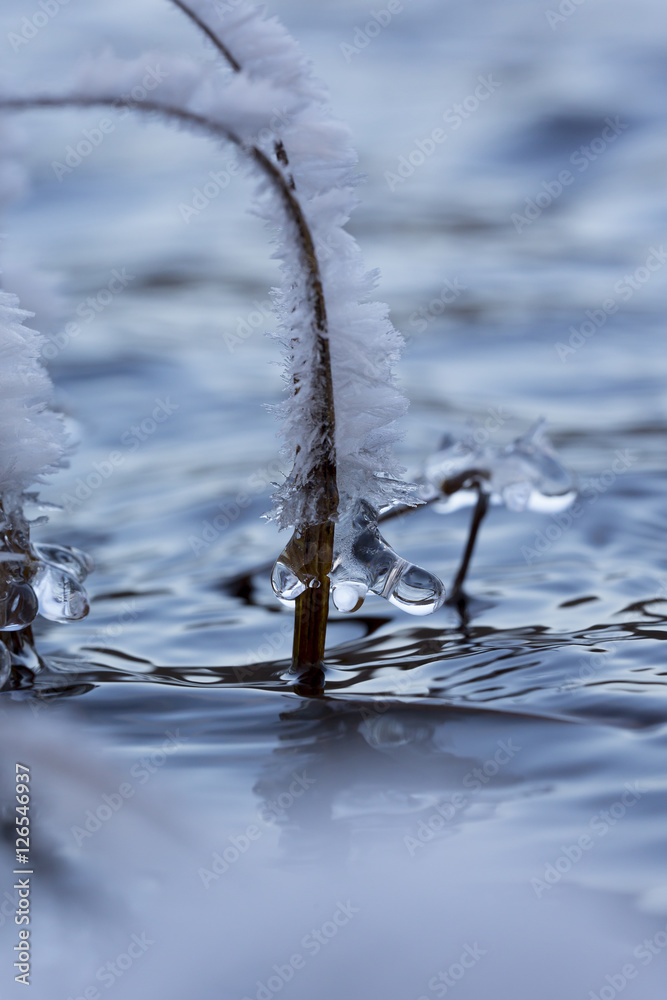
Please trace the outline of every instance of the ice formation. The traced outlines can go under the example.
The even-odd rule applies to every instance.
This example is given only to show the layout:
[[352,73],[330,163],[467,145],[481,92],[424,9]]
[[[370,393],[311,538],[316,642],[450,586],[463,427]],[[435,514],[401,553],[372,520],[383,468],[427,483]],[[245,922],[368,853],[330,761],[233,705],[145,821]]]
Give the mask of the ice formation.
[[[2,102],[12,107],[117,104],[124,93],[146,95],[125,104],[146,112],[161,112],[187,127],[234,143],[260,180],[256,208],[271,230],[283,275],[281,287],[273,291],[285,364],[286,400],[279,407],[285,453],[295,465],[274,496],[273,517],[281,527],[305,528],[338,518],[335,561],[339,568],[359,546],[348,535],[359,519],[377,518],[376,511],[399,502],[413,505],[420,502],[392,452],[399,435],[397,423],[408,405],[396,382],[393,368],[404,341],[389,322],[387,306],[370,300],[378,273],[366,271],[357,242],[344,228],[356,203],[355,154],[347,127],[329,113],[327,93],[294,41],[278,21],[245,0],[222,5],[211,0],[171,0],[201,27],[219,51],[220,60],[204,65],[185,58],[151,52],[135,60],[121,60],[108,51],[84,62],[73,85],[59,96]],[[400,602],[398,580],[410,575],[402,560],[394,554],[395,568],[383,584],[370,573],[363,585],[407,608],[423,614],[431,582],[425,580],[423,599]],[[284,587],[279,567],[274,575],[281,596],[302,592],[308,581]],[[338,605],[356,604],[337,586]],[[350,563],[351,582],[359,576],[359,565]],[[376,530],[378,547],[390,552]],[[299,581],[299,565],[289,569]]]
[[[89,558],[77,550],[51,545],[31,545],[28,525],[23,511],[28,489],[64,464],[67,446],[63,420],[49,406],[52,388],[49,376],[40,361],[43,338],[24,324],[28,314],[20,309],[16,297],[0,290],[0,632],[19,631],[30,625],[38,613],[56,622],[83,618],[89,609],[81,583],[92,567]],[[9,651],[0,643],[0,665],[7,667]]]
[[[133,103],[136,109],[162,111],[191,129],[208,131],[228,139],[245,152],[260,181],[256,208],[272,231],[283,273],[282,287],[273,291],[284,353],[287,400],[279,407],[286,453],[295,463],[292,473],[276,494],[273,516],[283,528],[314,521],[309,459],[319,446],[320,429],[312,415],[317,412],[320,387],[316,377],[312,287],[304,262],[304,249],[283,192],[273,181],[278,178],[293,195],[311,236],[326,308],[325,329],[330,354],[335,410],[335,447],[336,477],[343,510],[360,496],[378,508],[397,500],[416,504],[413,487],[399,479],[404,471],[391,452],[399,435],[396,423],[408,407],[392,370],[404,341],[389,321],[387,306],[368,300],[376,283],[378,273],[366,271],[357,242],[344,228],[356,203],[356,159],[348,128],[329,113],[326,88],[314,77],[297,44],[277,20],[246,1],[225,6],[204,0],[192,0],[186,5],[222,42],[239,69],[230,68],[229,59],[203,65],[187,58],[154,52],[131,60],[120,59],[108,51],[84,61],[73,84],[62,95],[41,99],[45,104],[72,103],[83,105],[112,102],[138,88],[147,96]],[[264,160],[263,165],[252,150],[258,150]]]
[[[441,581],[431,573],[399,556],[378,532],[378,513],[367,501],[359,500],[342,515],[337,525],[335,556],[331,576],[333,604],[340,612],[354,612],[360,608],[367,594],[371,592],[388,600],[397,607],[412,614],[425,615],[437,610],[444,602],[445,592]],[[298,550],[288,545],[275,564],[272,576],[273,590],[283,603],[291,602],[309,587],[318,587],[318,581],[308,575],[298,554]]]
[[48,407],[52,388],[49,377],[40,360],[43,341],[42,336],[23,324],[29,314],[20,309],[16,297],[0,290],[0,495],[3,499],[3,506],[11,510],[28,487],[62,465],[66,447],[65,432],[61,418]]
[[476,443],[472,433],[458,441],[448,437],[439,451],[428,459],[421,493],[424,500],[438,499],[436,510],[446,512],[476,502],[478,487],[489,496],[490,502],[518,512],[525,510],[556,513],[567,508],[577,496],[576,485],[571,475],[560,462],[545,433],[546,421],[540,420],[523,435],[507,446],[495,446]]

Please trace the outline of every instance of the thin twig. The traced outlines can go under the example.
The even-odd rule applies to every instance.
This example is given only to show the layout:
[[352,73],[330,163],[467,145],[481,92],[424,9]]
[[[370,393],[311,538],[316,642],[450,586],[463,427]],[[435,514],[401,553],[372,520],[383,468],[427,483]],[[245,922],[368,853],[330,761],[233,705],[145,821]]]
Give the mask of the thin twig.
[[489,506],[489,495],[485,492],[481,483],[478,481],[474,484],[478,495],[476,504],[473,511],[466,548],[458,571],[454,580],[450,596],[447,601],[448,604],[459,605],[465,598],[463,586],[473,553],[478,533]]

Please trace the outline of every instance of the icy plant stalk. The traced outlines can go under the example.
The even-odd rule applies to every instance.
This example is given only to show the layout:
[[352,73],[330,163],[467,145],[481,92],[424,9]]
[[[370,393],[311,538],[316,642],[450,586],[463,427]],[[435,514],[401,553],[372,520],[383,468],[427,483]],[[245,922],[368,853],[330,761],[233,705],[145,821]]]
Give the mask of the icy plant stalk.
[[52,384],[40,360],[42,337],[23,323],[29,315],[20,309],[16,297],[0,290],[0,676],[4,681],[10,668],[12,655],[32,646],[30,626],[39,611],[44,617],[62,621],[83,617],[89,608],[80,583],[91,567],[87,557],[77,551],[55,546],[33,546],[30,541],[29,524],[24,514],[24,501],[35,499],[28,489],[62,466],[66,450],[66,438],[62,420],[49,406]]
[[[444,598],[440,581],[395,554],[377,532],[377,510],[397,503],[418,504],[391,451],[398,436],[396,422],[408,405],[394,382],[393,367],[403,342],[388,320],[386,306],[368,301],[377,276],[365,271],[358,246],[344,227],[355,204],[355,157],[347,128],[329,114],[324,87],[312,75],[295,42],[280,24],[248,3],[221,4],[205,0],[171,0],[216,46],[221,62],[206,69],[185,59],[153,54],[128,63],[108,54],[85,63],[73,88],[61,96],[3,99],[0,106],[11,108],[113,105],[160,113],[187,126],[233,143],[245,156],[259,181],[258,211],[271,229],[284,278],[274,297],[285,361],[286,401],[280,408],[286,453],[293,459],[292,471],[275,495],[274,520],[295,530],[273,573],[273,586],[280,599],[297,604],[293,661],[298,668],[319,664],[323,657],[330,586],[333,582],[334,601],[341,610],[355,610],[369,589],[418,614],[436,609]],[[118,96],[140,85],[148,64],[160,64],[162,81],[147,98],[129,101]]]

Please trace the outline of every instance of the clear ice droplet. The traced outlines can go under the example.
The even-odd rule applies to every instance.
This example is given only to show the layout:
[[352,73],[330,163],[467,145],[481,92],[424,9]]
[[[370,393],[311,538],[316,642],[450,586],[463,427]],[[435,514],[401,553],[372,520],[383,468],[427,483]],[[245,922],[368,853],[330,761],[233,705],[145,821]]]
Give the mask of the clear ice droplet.
[[0,596],[0,631],[17,631],[26,627],[33,622],[38,612],[38,604],[36,595],[32,587],[26,583],[10,580],[5,583]]
[[388,598],[391,603],[403,610],[415,615],[426,615],[431,613],[441,606],[445,597],[444,589],[440,581],[429,572],[413,564],[406,563]]
[[[335,529],[334,558],[330,575],[333,603],[337,610],[348,613],[358,611],[370,590],[403,610],[418,615],[428,614],[440,607],[445,599],[444,587],[440,580],[427,571],[400,557],[380,535],[377,523],[379,513],[368,502],[362,500],[355,502],[345,514],[341,515]],[[276,562],[272,574],[272,585],[278,599],[288,606],[309,587],[317,586],[318,582],[307,570],[299,546],[290,542]]]
[[83,582],[94,569],[94,562],[88,554],[74,547],[68,547],[52,544],[36,544],[32,547],[40,560],[62,570],[79,582]]
[[287,606],[293,607],[293,602],[307,589],[316,589],[321,584],[308,567],[312,559],[312,553],[305,552],[302,544],[303,540],[295,533],[286,546],[274,565],[271,578],[272,587],[278,599]]
[[357,611],[362,605],[368,592],[368,587],[363,583],[352,581],[348,581],[340,583],[334,583],[332,590],[332,600],[337,610],[349,613]]
[[39,601],[39,612],[44,618],[61,623],[80,620],[88,614],[89,608],[87,596],[79,581],[58,567],[44,561],[39,566],[32,580],[32,585]]
[[289,557],[285,551],[280,555],[273,568],[271,581],[274,592],[280,601],[288,606],[292,606],[292,602],[308,588],[287,561]]
[[356,611],[360,607],[367,592],[371,591],[408,613],[419,615],[429,614],[441,606],[445,598],[444,585],[434,575],[399,556],[379,533],[377,511],[364,500],[357,502],[348,513],[341,518],[337,526],[334,563],[331,575],[334,603],[340,611]]

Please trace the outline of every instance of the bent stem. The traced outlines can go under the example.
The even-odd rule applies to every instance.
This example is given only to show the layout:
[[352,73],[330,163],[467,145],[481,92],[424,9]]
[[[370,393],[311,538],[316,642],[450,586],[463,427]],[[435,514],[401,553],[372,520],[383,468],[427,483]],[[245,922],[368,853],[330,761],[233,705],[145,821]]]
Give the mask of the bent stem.
[[[293,542],[303,551],[317,586],[297,598],[293,649],[292,670],[299,671],[321,665],[323,659],[328,617],[329,574],[332,568],[334,525],[339,499],[336,480],[335,414],[326,311],[321,274],[312,235],[296,193],[293,176],[282,171],[289,166],[283,144],[279,143],[275,146],[276,164],[259,147],[245,143],[230,129],[201,115],[180,108],[146,100],[135,101],[116,97],[41,97],[0,100],[0,108],[7,110],[25,110],[50,107],[54,108],[108,106],[161,114],[230,142],[255,163],[273,186],[294,229],[306,280],[306,292],[311,311],[313,393],[310,400],[309,421],[317,430],[317,445],[307,457],[307,463],[295,478],[295,486],[304,491],[314,490],[313,514],[296,526]],[[240,71],[241,67],[216,34],[183,2],[172,0],[217,46],[234,71]],[[302,389],[295,379],[292,390],[296,395]]]
[[[296,194],[294,179],[289,171],[286,177],[280,168],[290,169],[288,158],[282,141],[275,143],[275,154],[280,167],[275,165],[258,146],[246,147],[230,134],[229,138],[247,152],[273,183],[295,225],[307,282],[312,314],[314,348],[312,362],[314,392],[311,402],[311,421],[318,431],[319,444],[309,457],[309,462],[297,483],[303,491],[316,490],[314,522],[298,524],[289,546],[315,585],[296,598],[292,661],[292,670],[303,677],[319,671],[323,662],[329,609],[330,573],[332,568],[335,523],[339,499],[336,479],[335,414],[326,311],[321,275],[313,239]],[[182,0],[171,0],[213,43],[235,72],[240,72],[242,67],[218,35]],[[297,395],[301,389],[295,378],[292,391]]]

